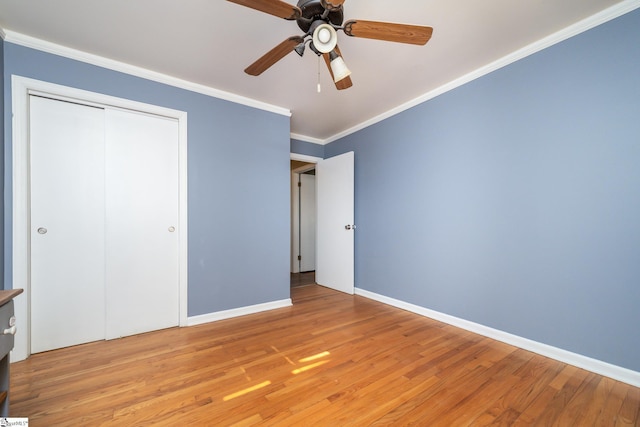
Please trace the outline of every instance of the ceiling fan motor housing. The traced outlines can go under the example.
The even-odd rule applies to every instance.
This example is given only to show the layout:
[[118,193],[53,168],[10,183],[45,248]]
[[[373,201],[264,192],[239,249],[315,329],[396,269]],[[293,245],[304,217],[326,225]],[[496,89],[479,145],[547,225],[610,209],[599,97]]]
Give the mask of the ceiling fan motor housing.
[[300,29],[306,33],[308,33],[314,21],[321,20],[336,26],[341,26],[344,20],[343,9],[335,9],[330,11],[326,19],[321,18],[325,11],[325,9],[322,5],[320,0],[299,0],[297,4],[302,13],[302,18],[298,19],[297,23]]

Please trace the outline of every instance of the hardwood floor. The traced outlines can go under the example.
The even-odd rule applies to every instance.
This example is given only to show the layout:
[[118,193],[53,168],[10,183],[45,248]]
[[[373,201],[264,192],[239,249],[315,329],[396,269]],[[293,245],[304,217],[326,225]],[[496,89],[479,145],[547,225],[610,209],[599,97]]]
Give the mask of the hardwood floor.
[[192,327],[171,329],[111,341],[99,342],[38,354],[11,366],[11,416],[29,417],[31,426],[98,425],[236,425],[329,426],[410,425],[429,426],[508,425],[611,426],[640,425],[640,389],[487,338],[357,296],[349,296],[316,285],[292,288],[293,307]]
[[312,272],[292,273],[290,274],[291,280],[290,278],[290,283],[291,287],[305,286],[308,285],[315,284],[315,271],[310,271]]

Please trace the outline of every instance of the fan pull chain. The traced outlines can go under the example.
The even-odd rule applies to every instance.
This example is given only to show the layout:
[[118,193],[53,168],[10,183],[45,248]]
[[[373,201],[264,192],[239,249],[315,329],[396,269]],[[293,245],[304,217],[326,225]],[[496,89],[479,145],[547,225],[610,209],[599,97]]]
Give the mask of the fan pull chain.
[[322,56],[318,55],[318,73],[317,88],[317,92],[320,93],[321,93],[320,75],[321,61],[321,57]]

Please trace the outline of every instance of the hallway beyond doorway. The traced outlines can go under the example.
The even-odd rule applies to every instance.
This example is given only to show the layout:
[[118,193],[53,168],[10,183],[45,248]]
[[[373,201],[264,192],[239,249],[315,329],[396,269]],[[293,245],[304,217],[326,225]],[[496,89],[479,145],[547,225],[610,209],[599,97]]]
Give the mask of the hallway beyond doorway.
[[308,285],[315,284],[315,271],[310,271],[312,272],[291,273],[290,277],[291,277],[290,285],[292,288],[302,286]]

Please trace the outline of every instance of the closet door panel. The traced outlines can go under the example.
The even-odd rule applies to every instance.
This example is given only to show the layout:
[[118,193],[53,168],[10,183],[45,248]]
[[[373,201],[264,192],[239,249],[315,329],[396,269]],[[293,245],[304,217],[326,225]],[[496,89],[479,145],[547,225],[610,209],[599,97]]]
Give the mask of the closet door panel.
[[104,226],[104,118],[102,109],[39,97],[30,96],[30,181],[31,317],[31,349],[33,353],[104,339],[105,335],[104,268],[105,231]]
[[119,110],[106,110],[106,231],[107,339],[175,326],[179,324],[178,251],[178,138],[178,124],[176,120]]

